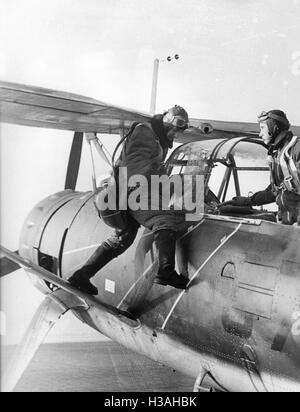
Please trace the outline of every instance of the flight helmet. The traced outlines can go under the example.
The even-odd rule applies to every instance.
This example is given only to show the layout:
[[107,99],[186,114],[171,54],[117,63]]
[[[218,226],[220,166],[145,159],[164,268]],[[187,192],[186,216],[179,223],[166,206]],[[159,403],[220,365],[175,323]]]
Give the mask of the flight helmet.
[[189,119],[188,114],[185,109],[178,105],[175,105],[175,106],[171,108],[163,114],[163,122],[177,128],[182,131],[183,131],[188,128]]
[[285,113],[283,111],[279,110],[272,110],[268,112],[263,111],[258,117],[258,121],[259,123],[263,122],[267,123],[270,135],[272,137],[273,141],[282,131],[289,130],[290,126],[290,124]]

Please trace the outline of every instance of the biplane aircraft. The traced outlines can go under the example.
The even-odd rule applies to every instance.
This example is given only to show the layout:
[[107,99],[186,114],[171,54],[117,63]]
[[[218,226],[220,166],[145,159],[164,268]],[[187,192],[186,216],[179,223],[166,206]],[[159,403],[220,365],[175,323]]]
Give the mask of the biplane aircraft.
[[[1,121],[21,125],[75,131],[67,172],[65,190],[43,199],[29,214],[22,229],[18,254],[1,247],[2,260],[1,277],[18,267],[22,267],[45,297],[16,351],[13,361],[2,381],[4,392],[13,390],[23,372],[55,322],[68,311],[95,330],[130,349],[181,372],[195,379],[194,391],[234,391],[239,392],[300,391],[300,231],[298,227],[281,225],[276,219],[276,212],[258,209],[218,208],[219,204],[233,195],[246,194],[245,175],[252,176],[252,189],[265,189],[255,176],[269,176],[266,160],[267,150],[259,136],[257,124],[225,122],[191,119],[189,129],[176,137],[182,145],[175,149],[167,161],[169,174],[197,173],[198,167],[197,160],[203,151],[207,154],[205,168],[205,213],[200,221],[189,227],[178,239],[178,268],[189,275],[188,289],[184,291],[153,284],[157,266],[151,233],[141,230],[133,246],[123,255],[111,262],[93,280],[99,291],[98,296],[92,297],[73,288],[66,279],[77,270],[112,231],[99,217],[94,205],[92,191],[82,192],[75,191],[84,134],[102,135],[123,133],[135,121],[148,121],[151,115],[109,105],[86,97],[29,86],[0,82],[0,99]],[[300,126],[292,128],[295,134],[300,133]]]

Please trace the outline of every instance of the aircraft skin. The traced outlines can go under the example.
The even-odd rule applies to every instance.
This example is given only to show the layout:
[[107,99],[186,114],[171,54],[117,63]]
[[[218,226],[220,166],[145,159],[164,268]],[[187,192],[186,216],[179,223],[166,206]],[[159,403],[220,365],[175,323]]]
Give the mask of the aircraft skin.
[[[68,310],[88,325],[121,344],[196,379],[195,390],[201,390],[205,387],[223,391],[247,392],[284,391],[300,392],[300,228],[247,217],[241,218],[206,213],[200,222],[188,225],[179,236],[177,255],[178,272],[189,273],[190,284],[187,291],[152,284],[157,266],[152,241],[152,235],[141,230],[133,246],[128,251],[105,267],[92,280],[99,290],[98,296],[94,298],[73,288],[66,280],[76,269],[80,268],[101,242],[113,231],[100,220],[94,206],[92,192],[80,193],[75,191],[83,132],[113,133],[135,121],[149,120],[149,115],[122,109],[83,97],[45,89],[0,82],[0,103],[1,121],[23,125],[75,130],[74,147],[71,152],[65,190],[45,199],[32,210],[24,224],[20,240],[19,256],[1,247],[3,254],[23,267],[46,297],[30,326],[17,353],[12,376],[3,380],[7,390],[12,390],[35,352],[56,320]],[[179,137],[178,141],[189,142],[204,139],[219,139],[214,150],[216,159],[226,160],[241,136],[257,136],[257,125],[244,123],[218,122],[193,119],[191,130]],[[227,191],[228,185],[224,180],[219,198],[223,189]],[[123,311],[128,311],[136,317],[132,320]],[[234,172],[235,164],[231,163]]]
[[[194,278],[186,292],[152,284],[155,266],[148,253],[145,266],[141,267],[146,252],[149,234],[141,234],[129,251],[105,267],[93,280],[99,291],[97,298],[100,302],[122,309],[128,309],[136,315],[139,322],[120,327],[107,324],[100,319],[95,310],[75,310],[76,316],[105,335],[132,349],[157,360],[157,352],[164,354],[158,360],[196,379],[202,368],[214,378],[219,387],[231,391],[300,391],[300,276],[300,229],[264,221],[223,217],[210,215],[183,235],[179,242],[189,266],[190,279]],[[93,203],[92,193],[78,193],[68,191],[47,199],[37,206],[25,222],[20,245],[20,256],[53,271],[58,270],[62,279],[67,279],[92,253],[100,242],[106,239],[112,230],[99,219]],[[180,351],[190,351],[194,354],[191,359]],[[172,350],[166,350],[170,344],[165,341],[172,337]],[[143,332],[140,325],[146,327],[147,332]]]

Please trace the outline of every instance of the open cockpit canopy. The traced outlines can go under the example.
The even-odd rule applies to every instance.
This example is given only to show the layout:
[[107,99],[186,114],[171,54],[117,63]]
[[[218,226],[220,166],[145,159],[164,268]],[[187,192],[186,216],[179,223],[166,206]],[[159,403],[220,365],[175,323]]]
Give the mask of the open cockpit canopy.
[[199,142],[194,142],[185,144],[179,147],[172,153],[167,162],[169,174],[205,174],[205,185],[213,191],[220,202],[222,202],[233,196],[248,195],[249,191],[265,189],[269,181],[269,168],[267,162],[267,149],[261,139],[255,137],[251,138],[247,137],[240,137],[229,139],[205,140]]

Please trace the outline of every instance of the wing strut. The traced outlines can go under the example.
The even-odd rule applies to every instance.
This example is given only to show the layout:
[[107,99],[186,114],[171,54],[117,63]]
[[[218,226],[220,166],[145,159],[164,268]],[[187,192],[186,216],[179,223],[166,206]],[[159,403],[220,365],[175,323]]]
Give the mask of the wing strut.
[[69,159],[67,171],[65,185],[65,190],[72,189],[70,190],[75,190],[78,177],[79,170],[81,158],[83,139],[83,133],[79,132],[75,132],[73,140],[70,154]]

